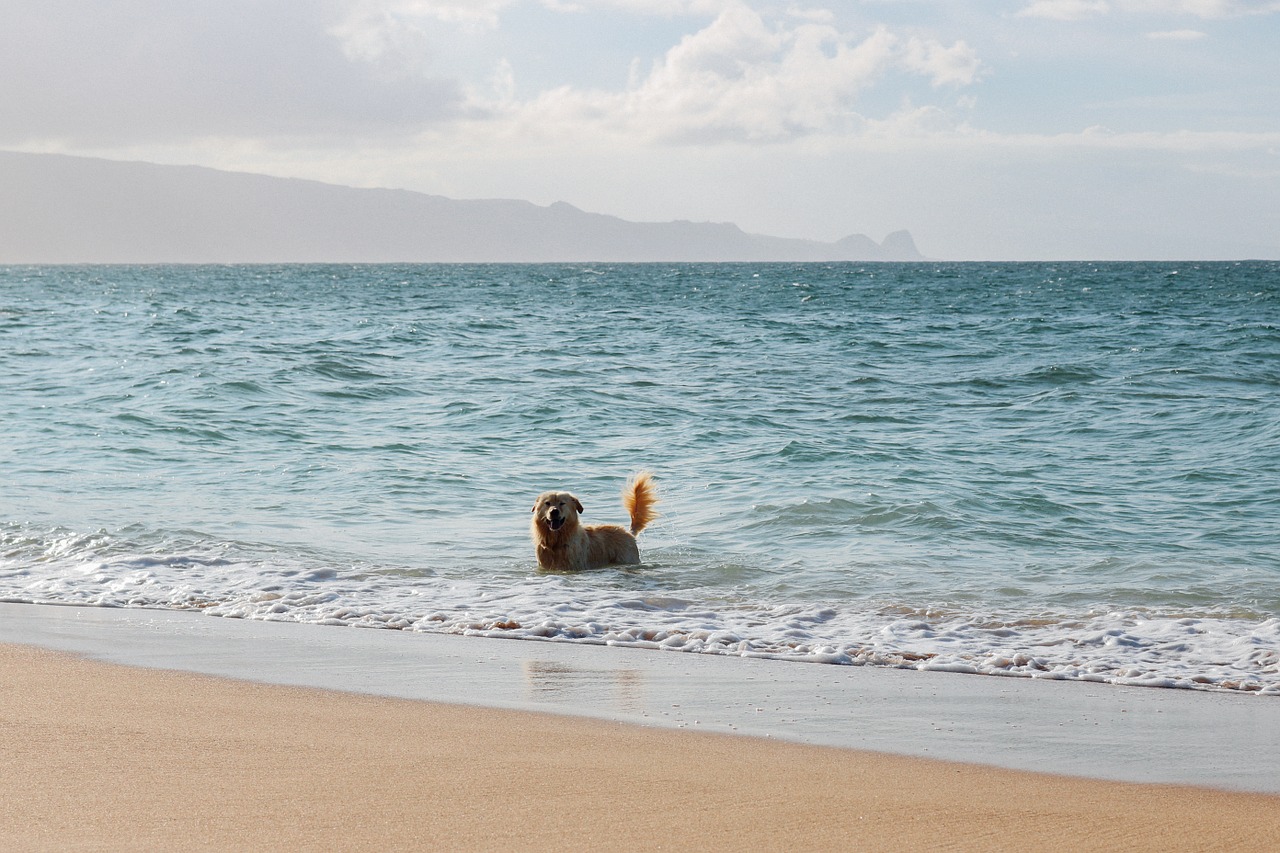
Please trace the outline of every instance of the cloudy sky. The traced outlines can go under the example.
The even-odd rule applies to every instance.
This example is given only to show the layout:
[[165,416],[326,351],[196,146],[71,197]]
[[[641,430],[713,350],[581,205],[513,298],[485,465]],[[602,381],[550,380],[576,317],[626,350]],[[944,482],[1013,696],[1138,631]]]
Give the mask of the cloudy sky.
[[0,148],[203,165],[354,185],[406,188],[459,198],[524,198],[543,205],[557,200],[634,220],[732,221],[753,232],[831,240],[908,228],[927,256],[963,259],[1280,257],[1280,0],[184,0],[4,0],[0,7]]

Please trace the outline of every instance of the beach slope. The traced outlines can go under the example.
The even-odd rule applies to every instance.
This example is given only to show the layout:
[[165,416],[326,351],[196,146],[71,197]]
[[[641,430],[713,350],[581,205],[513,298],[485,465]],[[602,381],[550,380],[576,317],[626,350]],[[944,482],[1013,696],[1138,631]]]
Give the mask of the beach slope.
[[741,737],[654,729],[613,722],[356,695],[119,666],[26,646],[0,645],[0,819],[8,849],[527,849],[555,845],[571,849],[699,849],[1266,850],[1280,837],[1280,797],[1194,788],[1102,782]]

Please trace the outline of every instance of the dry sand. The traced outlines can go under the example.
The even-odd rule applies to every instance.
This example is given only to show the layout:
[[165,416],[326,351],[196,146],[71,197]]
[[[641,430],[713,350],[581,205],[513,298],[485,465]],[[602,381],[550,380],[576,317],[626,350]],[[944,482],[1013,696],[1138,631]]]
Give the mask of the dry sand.
[[463,707],[258,684],[99,663],[31,647],[3,645],[0,650],[0,847],[7,850],[126,849],[435,849],[702,850],[1274,850],[1280,835],[1280,797],[1084,780],[747,738],[646,728],[543,714]]

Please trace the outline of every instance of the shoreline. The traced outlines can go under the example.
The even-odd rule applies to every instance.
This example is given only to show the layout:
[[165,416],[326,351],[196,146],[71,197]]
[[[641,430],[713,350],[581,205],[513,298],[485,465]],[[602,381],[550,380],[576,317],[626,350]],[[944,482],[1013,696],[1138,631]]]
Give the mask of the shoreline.
[[726,734],[1113,781],[1184,785],[1280,795],[1280,706],[1273,697],[859,667],[818,665],[564,643],[510,640],[214,618],[196,612],[75,607],[0,603],[0,643],[36,646],[111,663],[263,683],[456,705],[564,715],[653,727]]
[[463,706],[214,678],[196,674],[121,666],[30,646],[0,644],[0,728],[8,749],[0,768],[0,811],[8,844],[20,849],[487,849],[557,845],[579,848],[815,849],[1164,850],[1194,847],[1246,851],[1270,849],[1280,831],[1280,797],[1175,786],[1106,782],[752,738],[678,731],[543,713]]

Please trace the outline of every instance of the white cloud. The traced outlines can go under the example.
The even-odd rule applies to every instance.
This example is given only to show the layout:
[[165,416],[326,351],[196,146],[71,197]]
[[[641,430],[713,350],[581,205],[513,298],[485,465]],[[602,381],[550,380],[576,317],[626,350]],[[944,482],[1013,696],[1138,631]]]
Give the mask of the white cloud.
[[1016,13],[1020,17],[1031,17],[1067,21],[1075,21],[1107,14],[1110,10],[1110,4],[1104,0],[1036,0]]
[[1121,4],[1127,11],[1138,13],[1197,17],[1206,20],[1223,19],[1280,12],[1280,3],[1275,0],[1121,0]]
[[162,143],[204,137],[347,137],[399,132],[454,117],[461,103],[461,85],[449,76],[425,72],[433,57],[426,45],[408,40],[348,48],[386,54],[399,51],[397,63],[378,64],[351,60],[328,31],[330,7],[304,0],[260,0],[231,4],[212,2],[174,3],[163,0],[133,0],[126,10],[90,0],[4,0],[0,10],[0,146],[55,140],[71,148],[148,141]]
[[1216,176],[1244,179],[1252,181],[1275,180],[1280,179],[1280,166],[1270,168],[1241,166],[1228,163],[1214,162],[1202,164],[1188,164],[1184,167],[1187,171]]
[[959,41],[948,48],[935,41],[927,41],[913,37],[906,45],[903,63],[906,68],[931,78],[933,86],[952,85],[969,85],[977,80],[982,66],[976,52],[963,41]]
[[457,26],[472,31],[496,28],[499,24],[501,10],[514,0],[357,0],[327,32],[337,40],[343,53],[350,59],[382,67],[393,72],[423,74],[427,63],[431,33],[443,23]]
[[[888,72],[896,70],[924,77],[934,86],[965,86],[979,79],[983,67],[975,51],[962,41],[949,45],[916,36],[905,39],[882,27],[862,37],[843,32],[824,20],[807,17],[767,20],[744,3],[731,1],[706,27],[683,38],[645,72],[633,69],[632,84],[621,92],[564,87],[548,91],[522,105],[505,105],[511,117],[531,132],[565,133],[569,127],[586,127],[659,142],[778,141],[820,133],[849,133],[865,126],[866,121],[855,109],[859,95]],[[481,105],[487,115],[502,111],[503,106]]]
[[1257,156],[1269,156],[1267,152],[1280,144],[1280,132],[1206,131],[1192,131],[1156,132],[1152,131],[1118,132],[1103,126],[1093,126],[1078,132],[1055,134],[1001,134],[983,131],[967,131],[964,136],[977,143],[990,146],[1032,150],[1065,149],[1081,149],[1142,152],[1166,152],[1186,155],[1203,154],[1251,154]]
[[1108,15],[1113,11],[1137,15],[1174,16],[1190,16],[1206,20],[1223,19],[1280,12],[1280,3],[1275,0],[1034,0],[1017,12],[1017,16],[1066,21],[1076,21]]
[[1147,33],[1147,38],[1152,40],[1163,41],[1188,42],[1202,40],[1207,38],[1207,34],[1201,31],[1186,29],[1181,30],[1165,31],[1157,31]]
[[831,23],[836,20],[836,16],[830,9],[808,8],[793,7],[787,9],[787,14],[794,18],[806,20],[819,23]]
[[542,0],[543,4],[553,9],[559,5],[583,8],[587,7],[624,10],[632,13],[665,17],[685,15],[698,15],[715,16],[727,8],[736,5],[739,0],[570,0],[562,3],[558,0]]

